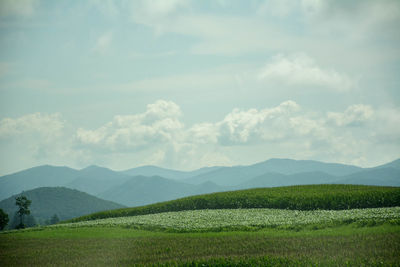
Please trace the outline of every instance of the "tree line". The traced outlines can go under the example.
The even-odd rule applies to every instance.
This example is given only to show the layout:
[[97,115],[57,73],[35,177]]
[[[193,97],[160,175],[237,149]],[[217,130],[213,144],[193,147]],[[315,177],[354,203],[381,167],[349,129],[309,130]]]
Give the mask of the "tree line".
[[[12,221],[8,228],[11,229],[23,229],[27,227],[31,227],[37,225],[34,217],[30,215],[31,213],[29,208],[32,202],[25,196],[20,196],[15,199],[16,200],[15,204],[18,208],[17,212],[15,213]],[[1,209],[0,210],[0,230],[3,230],[8,224],[10,220],[8,214]],[[46,220],[45,224],[54,224],[60,221],[57,215],[55,214],[48,220]]]

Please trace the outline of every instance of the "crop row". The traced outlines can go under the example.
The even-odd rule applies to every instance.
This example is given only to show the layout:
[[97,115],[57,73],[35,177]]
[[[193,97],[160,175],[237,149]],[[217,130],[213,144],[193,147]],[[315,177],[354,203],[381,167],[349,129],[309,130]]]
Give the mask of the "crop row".
[[73,222],[98,219],[102,218],[119,217],[150,214],[173,211],[213,209],[265,208],[301,210],[315,210],[319,209],[330,210],[358,209],[365,208],[391,207],[400,206],[400,187],[394,187],[365,186],[357,185],[306,185],[304,186],[294,186],[271,188],[263,188],[224,192],[194,196],[138,207],[99,212],[71,220]]
[[149,229],[165,229],[179,231],[200,231],[222,229],[233,229],[258,228],[286,226],[327,224],[331,223],[346,222],[369,221],[367,220],[380,221],[396,220],[400,219],[400,207],[394,207],[390,208],[376,208],[364,209],[342,210],[318,210],[306,211],[290,210],[268,209],[224,209],[202,210],[195,210],[144,215],[103,219],[56,225],[52,227],[75,227],[98,226],[119,226]]

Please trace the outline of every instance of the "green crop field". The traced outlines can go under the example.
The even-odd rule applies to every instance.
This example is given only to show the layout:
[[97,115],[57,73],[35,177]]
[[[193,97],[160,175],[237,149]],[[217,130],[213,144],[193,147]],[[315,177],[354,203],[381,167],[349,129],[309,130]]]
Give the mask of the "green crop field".
[[76,227],[101,226],[120,226],[141,229],[161,230],[181,232],[211,231],[232,230],[238,229],[245,230],[254,230],[264,228],[289,228],[296,229],[307,226],[317,227],[319,228],[332,225],[340,225],[355,222],[374,225],[386,222],[396,224],[400,224],[400,207],[394,207],[390,208],[378,208],[343,210],[321,210],[305,211],[274,209],[226,209],[204,210],[195,210],[175,212],[169,212],[154,214],[110,218],[55,225],[50,227]]
[[95,213],[71,220],[73,222],[98,219],[102,218],[132,216],[172,211],[208,209],[227,209],[250,208],[266,208],[281,209],[304,210],[314,210],[318,209],[331,210],[336,210],[366,208],[389,207],[400,206],[400,188],[396,187],[362,186],[358,185],[308,185],[304,186],[294,186],[271,188],[263,188],[225,192],[194,196],[140,207],[128,208]]
[[[51,226],[4,232],[0,234],[0,266],[141,266],[146,265],[155,266],[400,266],[400,221],[399,188],[333,185],[335,186],[306,186],[248,190],[220,193],[186,198],[137,208],[123,209],[89,215],[73,222],[65,222]],[[278,204],[285,208],[258,207],[259,203]],[[154,207],[162,208],[165,212],[155,212]],[[231,203],[239,203],[237,209],[230,207]],[[200,209],[205,205],[216,205],[205,209]],[[172,209],[181,203],[179,211]],[[311,196],[315,197],[315,203],[310,202]],[[194,203],[196,208],[188,209]],[[251,207],[243,207],[244,202]],[[139,211],[145,214],[138,215]]]

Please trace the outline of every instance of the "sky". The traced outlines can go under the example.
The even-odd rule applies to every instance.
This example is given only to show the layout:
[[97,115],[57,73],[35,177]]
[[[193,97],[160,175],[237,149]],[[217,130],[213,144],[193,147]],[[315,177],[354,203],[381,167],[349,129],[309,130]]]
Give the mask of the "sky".
[[240,0],[236,1],[154,0],[141,1],[115,0],[61,1],[41,0],[0,0],[0,176],[42,164],[82,168],[93,164],[120,170],[146,165],[153,165],[182,170],[190,170],[206,166],[248,165],[272,158],[306,159],[371,167],[400,158],[400,1],[351,0],[347,1],[319,0]]

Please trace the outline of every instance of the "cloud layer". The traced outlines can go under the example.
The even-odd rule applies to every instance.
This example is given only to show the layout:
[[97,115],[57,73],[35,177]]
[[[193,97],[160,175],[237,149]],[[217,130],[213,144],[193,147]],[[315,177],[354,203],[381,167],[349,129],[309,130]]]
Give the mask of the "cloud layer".
[[181,111],[179,106],[172,102],[160,100],[147,106],[146,112],[135,115],[121,115],[115,116],[114,120],[95,130],[86,130],[81,128],[77,130],[76,137],[78,144],[88,148],[99,149],[114,152],[131,152],[137,150],[144,149],[149,146],[154,146],[171,142],[176,138],[183,126],[179,119],[181,115]]
[[[329,161],[363,164],[372,164],[398,157],[400,125],[400,110],[375,109],[368,105],[360,104],[352,105],[342,111],[320,113],[304,109],[296,102],[288,100],[274,107],[267,107],[263,109],[234,109],[219,121],[197,123],[188,127],[182,122],[183,112],[175,102],[159,100],[149,105],[143,113],[115,116],[113,120],[96,129],[79,128],[71,131],[65,130],[67,123],[62,119],[60,114],[29,114],[15,119],[7,118],[0,121],[0,141],[15,145],[20,150],[17,157],[28,157],[33,162],[39,158],[46,160],[56,156],[70,157],[68,161],[84,165],[87,161],[118,168],[126,168],[146,164],[153,164],[184,169],[201,167],[205,165],[238,164],[246,160],[241,157],[242,151],[253,150],[255,155],[248,159],[249,163],[263,160],[273,157],[281,157],[309,159],[316,158]],[[378,154],[374,157],[366,158],[374,152],[385,151],[386,155]],[[390,145],[384,140],[391,140]],[[39,156],[38,150],[43,151]]]

